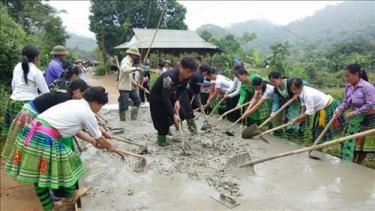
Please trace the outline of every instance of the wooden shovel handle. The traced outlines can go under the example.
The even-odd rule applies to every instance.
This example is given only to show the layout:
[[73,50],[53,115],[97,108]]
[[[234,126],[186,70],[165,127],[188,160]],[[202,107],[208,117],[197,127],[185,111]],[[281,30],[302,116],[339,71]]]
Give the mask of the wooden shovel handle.
[[230,110],[225,112],[225,113],[220,116],[220,118],[222,118],[230,113],[232,113],[232,112],[242,108],[247,105],[250,104],[250,101],[246,103],[234,108]]
[[146,160],[145,159],[145,157],[141,155],[133,153],[128,151],[116,149],[115,152],[131,156],[136,157],[142,159]]
[[242,120],[241,118],[238,118],[235,122],[230,125],[227,130],[229,130],[233,128],[238,122]]
[[100,119],[106,123],[108,123],[108,122],[105,118],[100,115],[101,114],[96,113],[96,116],[100,118],[98,119]]
[[224,100],[224,96],[212,110],[209,114],[208,116],[209,118],[220,105],[225,99]]
[[145,145],[137,143],[129,139],[116,136],[112,136],[112,140],[113,139],[126,143],[142,147],[145,147]]
[[291,123],[293,122],[288,122],[288,123],[281,125],[277,127],[275,127],[266,131],[262,132],[260,135],[260,136],[263,135],[267,134],[272,132],[286,127],[293,124]]
[[288,156],[305,152],[323,148],[329,146],[343,142],[349,140],[364,136],[371,134],[375,134],[375,129],[371,129],[366,131],[347,136],[343,137],[327,142],[313,146],[308,147],[296,150],[278,154],[266,158],[260,159],[241,165],[240,168],[242,167],[254,165],[260,163],[267,161],[272,160],[279,158]]
[[[274,117],[276,116],[284,110],[285,110],[286,106],[287,107],[296,100],[296,98],[292,98],[284,104],[281,108],[276,111]],[[261,124],[258,128],[261,128],[271,121],[274,118],[270,116],[270,117]]]
[[314,146],[320,142],[320,141],[326,133],[335,119],[336,119],[336,115],[334,115],[330,120],[318,137],[315,141],[312,146]]

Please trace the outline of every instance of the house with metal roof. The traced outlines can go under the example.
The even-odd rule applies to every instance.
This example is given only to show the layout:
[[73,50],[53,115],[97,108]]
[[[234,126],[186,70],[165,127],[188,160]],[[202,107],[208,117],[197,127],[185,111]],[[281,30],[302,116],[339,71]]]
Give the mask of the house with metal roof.
[[136,47],[140,49],[140,50],[149,48],[151,43],[154,36],[155,35],[155,38],[151,46],[151,51],[154,51],[166,53],[177,53],[188,52],[207,53],[212,54],[219,51],[219,47],[211,43],[207,42],[200,37],[197,32],[193,31],[183,30],[179,30],[161,29],[157,30],[156,35],[155,34],[155,29],[149,29],[133,28],[134,36],[127,42],[120,44],[114,48],[121,49],[125,48]]

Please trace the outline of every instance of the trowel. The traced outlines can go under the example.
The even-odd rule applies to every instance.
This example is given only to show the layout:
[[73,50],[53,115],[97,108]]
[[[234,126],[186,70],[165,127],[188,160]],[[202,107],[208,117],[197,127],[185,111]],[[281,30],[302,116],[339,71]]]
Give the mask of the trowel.
[[313,146],[303,148],[296,150],[291,151],[278,154],[265,158],[260,159],[252,161],[249,153],[243,153],[236,155],[229,159],[225,167],[231,175],[236,175],[244,173],[251,175],[255,174],[254,166],[257,164],[276,159],[305,152],[307,152],[318,149],[344,142],[345,141],[353,139],[371,134],[375,134],[375,129],[370,129],[370,130],[343,137],[337,139]]
[[211,198],[228,208],[231,209],[241,204],[240,203],[236,198],[226,194],[222,193],[215,193],[217,194],[210,195],[210,199]]

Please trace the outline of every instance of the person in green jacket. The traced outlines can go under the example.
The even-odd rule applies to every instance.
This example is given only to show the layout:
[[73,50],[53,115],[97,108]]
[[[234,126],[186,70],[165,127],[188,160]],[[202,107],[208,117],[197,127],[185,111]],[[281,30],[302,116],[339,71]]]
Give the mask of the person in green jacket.
[[[240,106],[245,103],[251,100],[255,94],[255,90],[252,85],[252,81],[256,78],[258,77],[262,77],[257,74],[253,73],[249,73],[244,69],[238,71],[238,76],[242,83],[241,85],[240,96],[237,106]],[[246,120],[246,124],[249,125],[254,123],[259,124],[261,123],[269,116],[270,104],[271,103],[267,102],[258,109],[257,111],[253,112],[249,115],[248,116]]]

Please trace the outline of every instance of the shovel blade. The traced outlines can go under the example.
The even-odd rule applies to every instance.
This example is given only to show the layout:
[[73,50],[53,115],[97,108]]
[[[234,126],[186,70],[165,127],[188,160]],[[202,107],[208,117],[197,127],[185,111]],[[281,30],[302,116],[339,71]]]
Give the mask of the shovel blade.
[[254,137],[255,136],[260,134],[260,132],[257,125],[255,124],[253,124],[243,130],[242,133],[242,138],[245,139],[250,139]]
[[226,131],[225,134],[229,136],[235,136],[232,132],[228,131]]
[[139,161],[135,162],[135,164],[133,170],[133,171],[138,172],[144,172],[145,166],[146,168],[147,163],[146,159],[140,159]]
[[225,166],[228,172],[229,173],[233,176],[240,177],[241,179],[241,176],[251,176],[255,175],[255,171],[253,166],[248,166],[241,168],[239,167],[242,165],[250,162],[251,160],[250,154],[247,152],[246,152],[236,155],[229,159]]

